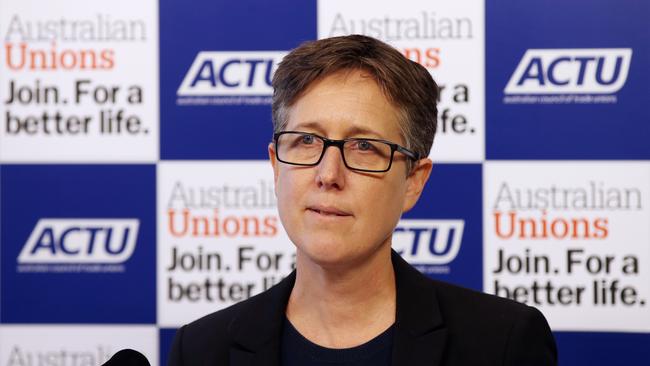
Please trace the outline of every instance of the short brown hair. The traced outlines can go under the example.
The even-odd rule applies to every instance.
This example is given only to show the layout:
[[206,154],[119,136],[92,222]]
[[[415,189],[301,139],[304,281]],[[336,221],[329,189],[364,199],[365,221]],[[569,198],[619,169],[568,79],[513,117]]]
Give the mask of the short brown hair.
[[282,131],[288,122],[288,110],[309,86],[314,81],[346,69],[358,69],[368,72],[377,83],[386,97],[400,112],[400,130],[406,146],[423,158],[428,156],[431,148],[436,130],[438,87],[428,71],[422,66],[408,59],[394,48],[383,42],[373,38],[361,35],[350,35],[305,42],[285,56],[275,72],[272,83],[274,89],[272,107],[274,133]]

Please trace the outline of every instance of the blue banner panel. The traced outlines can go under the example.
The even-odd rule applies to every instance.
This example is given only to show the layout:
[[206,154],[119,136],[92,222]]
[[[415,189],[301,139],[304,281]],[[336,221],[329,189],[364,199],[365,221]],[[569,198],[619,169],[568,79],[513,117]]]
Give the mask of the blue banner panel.
[[160,328],[159,331],[159,358],[161,366],[167,365],[168,359],[168,355],[171,348],[172,343],[177,330],[176,328]]
[[650,334],[620,333],[589,333],[567,332],[556,332],[554,333],[558,349],[559,366],[588,365],[650,365]]
[[304,41],[316,38],[316,1],[291,2],[286,0],[270,2],[251,1],[219,2],[204,0],[189,4],[181,2],[164,0],[160,2],[160,91],[161,113],[161,159],[267,159],[267,146],[272,136],[270,98],[272,93],[270,78],[281,57],[288,51]]
[[602,0],[525,2],[509,0],[486,3],[486,114],[486,158],[491,159],[646,159],[650,157],[650,111],[647,107],[650,103],[650,41],[650,29],[647,16],[650,12],[650,3],[646,1],[629,1],[621,2]]
[[[481,291],[482,287],[482,164],[434,164],[430,178],[419,201],[414,208],[403,215],[393,240],[393,247],[406,259],[422,272],[433,278]],[[400,229],[405,234],[411,234],[407,237],[409,245],[402,245]],[[415,223],[410,225],[411,219]]]
[[156,281],[155,218],[155,165],[99,165],[95,166],[75,165],[4,165],[0,181],[2,206],[1,211],[1,321],[5,323],[156,323],[155,286]]

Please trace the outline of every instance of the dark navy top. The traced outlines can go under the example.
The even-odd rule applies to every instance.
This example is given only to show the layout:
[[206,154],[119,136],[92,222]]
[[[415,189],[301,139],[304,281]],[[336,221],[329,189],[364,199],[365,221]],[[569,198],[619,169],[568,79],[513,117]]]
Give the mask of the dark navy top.
[[343,349],[336,349],[326,348],[313,343],[301,335],[285,317],[281,342],[281,366],[389,366],[391,363],[391,353],[393,341],[393,333],[394,325],[373,339],[364,344],[355,347]]

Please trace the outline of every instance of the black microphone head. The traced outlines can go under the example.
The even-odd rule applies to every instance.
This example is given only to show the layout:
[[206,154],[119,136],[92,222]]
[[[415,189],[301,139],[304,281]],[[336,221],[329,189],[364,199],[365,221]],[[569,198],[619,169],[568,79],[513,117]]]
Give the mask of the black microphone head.
[[101,366],[151,366],[149,362],[145,356],[139,352],[131,349],[124,349],[119,351],[115,354],[105,363]]

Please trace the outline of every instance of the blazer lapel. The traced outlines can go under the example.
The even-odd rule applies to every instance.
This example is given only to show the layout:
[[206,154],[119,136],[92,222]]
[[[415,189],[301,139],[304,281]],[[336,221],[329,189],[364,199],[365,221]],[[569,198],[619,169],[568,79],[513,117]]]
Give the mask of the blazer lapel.
[[447,330],[443,322],[436,296],[436,292],[430,281],[402,259],[397,253],[393,252],[392,259],[395,272],[397,295],[397,309],[395,334],[393,343],[392,366],[406,365],[412,366],[441,365],[447,338]]
[[242,310],[237,318],[231,323],[229,328],[233,337],[233,344],[230,349],[230,366],[279,366],[280,356],[280,341],[286,305],[295,281],[295,270],[277,285],[268,291],[257,296],[254,301],[250,301],[249,306]]

